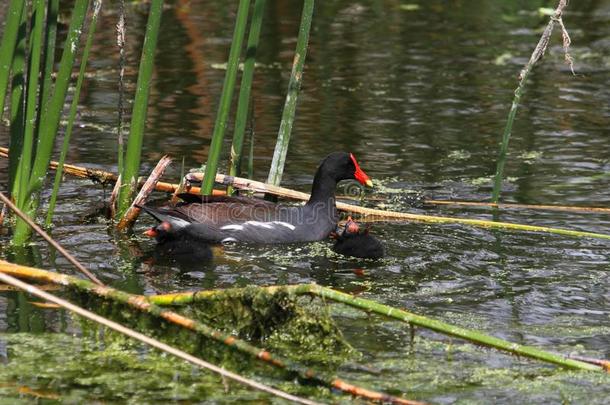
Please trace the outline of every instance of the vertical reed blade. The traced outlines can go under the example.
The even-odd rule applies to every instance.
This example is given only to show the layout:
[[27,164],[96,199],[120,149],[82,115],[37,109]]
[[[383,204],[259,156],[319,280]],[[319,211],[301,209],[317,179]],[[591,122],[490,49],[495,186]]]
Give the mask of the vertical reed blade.
[[39,106],[45,106],[49,100],[52,84],[52,75],[55,58],[55,51],[57,31],[57,22],[59,10],[59,0],[49,0],[47,7],[47,12],[45,32],[44,59],[45,60],[42,73],[43,81],[41,85],[40,98]]
[[29,65],[27,73],[27,95],[25,105],[25,123],[22,135],[22,147],[17,176],[18,182],[13,191],[18,204],[23,204],[27,191],[27,179],[29,179],[31,165],[34,154],[35,124],[37,121],[37,107],[39,83],[39,77],[41,60],[45,9],[45,4],[44,0],[35,0],[31,18],[31,29],[29,41],[29,56],[28,61]]
[[131,204],[131,198],[137,187],[137,179],[139,170],[144,132],[146,125],[147,109],[154,65],[154,59],[163,7],[163,0],[152,0],[147,23],[146,32],[139,69],[136,92],[132,114],[129,138],[127,146],[122,175],[123,185],[119,192],[118,205],[118,216],[122,217]]
[[10,150],[9,155],[9,190],[19,207],[24,203],[19,195],[21,171],[19,167],[21,163],[21,157],[23,145],[23,137],[25,114],[25,72],[26,38],[27,36],[25,3],[22,3],[22,10],[19,14],[18,29],[16,35],[16,42],[12,60],[2,61],[11,65],[12,76],[10,100],[10,137],[9,146]]
[[[23,201],[21,207],[31,219],[37,211],[40,201],[40,192],[45,180],[53,149],[55,139],[59,126],[74,63],[81,33],[89,4],[89,0],[75,0],[71,16],[69,28],[60,63],[55,86],[47,106],[42,112],[37,143],[34,147],[36,151],[29,179],[21,179],[28,182],[25,195],[21,196]],[[18,220],[13,237],[13,244],[18,245],[23,245],[28,241],[32,231],[25,222]]]
[[305,0],[304,3],[294,59],[281,121],[271,166],[268,177],[267,182],[276,186],[280,184],[283,172],[293,124],[294,120],[298,95],[300,90],[310,31],[314,8],[314,0]]
[[[564,9],[567,5],[567,0],[559,0],[558,4],[539,40],[529,60],[520,73],[518,86],[514,93],[514,96],[504,130],[497,162],[496,172],[494,178],[494,184],[492,194],[492,203],[498,203],[501,191],[504,169],[507,157],[508,147],[513,125],[522,94],[528,77],[535,65],[543,56],[548,46],[555,22],[559,22],[563,30],[565,30],[561,17]],[[567,52],[568,41],[567,46],[564,41],[564,48],[566,51],[566,59],[571,59]]]
[[4,110],[4,106],[6,93],[10,76],[10,69],[18,39],[18,32],[22,22],[22,15],[24,10],[25,0],[11,0],[8,9],[6,16],[6,21],[2,35],[2,40],[0,46],[0,77],[0,117]]
[[97,21],[102,4],[102,0],[94,0],[94,8],[90,23],[85,46],[81,59],[79,74],[73,96],[72,103],[70,108],[66,130],[64,135],[60,157],[57,167],[52,191],[47,212],[45,224],[47,227],[51,224],[57,199],[60,184],[63,172],[63,167],[68,150],[79,101],[80,97],[80,92],[85,76],[90,49],[92,45],[97,23]]
[[201,188],[202,195],[210,195],[212,191],[220,157],[225,132],[236,80],[237,73],[242,46],[247,23],[247,19],[250,0],[240,0],[237,13],[236,20],[228,62],[224,80],[220,103],[217,115],[206,165],[205,174]]
[[[247,44],[246,51],[246,55],[240,87],[236,117],[230,156],[229,173],[230,176],[240,175],[240,170],[244,135],[250,109],[251,90],[255,65],[256,54],[259,42],[266,0],[256,0],[255,2]],[[226,193],[230,195],[233,193],[233,188],[229,186]]]

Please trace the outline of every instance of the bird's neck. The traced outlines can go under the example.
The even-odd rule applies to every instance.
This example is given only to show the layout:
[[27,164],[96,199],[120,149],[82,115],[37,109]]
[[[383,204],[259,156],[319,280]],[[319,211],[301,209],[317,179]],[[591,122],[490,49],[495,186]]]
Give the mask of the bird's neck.
[[308,205],[324,203],[325,204],[327,203],[334,206],[335,204],[335,192],[337,184],[337,181],[329,175],[322,172],[319,169],[314,178],[311,195],[309,200],[307,203]]

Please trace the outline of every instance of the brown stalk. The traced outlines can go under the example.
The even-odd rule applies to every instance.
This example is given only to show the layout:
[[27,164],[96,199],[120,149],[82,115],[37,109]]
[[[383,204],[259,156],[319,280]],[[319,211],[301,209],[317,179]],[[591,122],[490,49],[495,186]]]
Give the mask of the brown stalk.
[[138,194],[125,214],[118,224],[117,229],[122,231],[128,228],[130,228],[138,217],[141,210],[138,206],[144,205],[149,195],[154,191],[156,186],[168,165],[173,161],[166,155],[161,158],[140,190]]

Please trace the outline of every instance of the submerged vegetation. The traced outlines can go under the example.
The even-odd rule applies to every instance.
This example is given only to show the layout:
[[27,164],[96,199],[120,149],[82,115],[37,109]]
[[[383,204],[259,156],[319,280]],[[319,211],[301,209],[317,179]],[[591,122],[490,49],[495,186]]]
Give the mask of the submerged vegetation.
[[[99,272],[103,281],[122,288],[109,288],[34,225],[16,213],[12,222],[1,219],[11,230],[14,253],[32,241],[32,228],[94,282],[0,261],[0,275],[10,296],[19,300],[21,308],[36,308],[59,322],[61,332],[79,330],[79,339],[61,333],[41,334],[0,333],[0,340],[9,346],[10,354],[0,354],[0,359],[9,366],[0,371],[0,395],[10,399],[24,397],[55,401],[188,401],[204,399],[214,401],[268,400],[268,394],[311,404],[314,400],[343,401],[355,396],[373,401],[406,404],[461,390],[480,389],[472,398],[485,402],[485,392],[492,388],[508,401],[534,397],[536,392],[566,402],[587,399],[586,385],[608,383],[609,362],[581,345],[556,345],[515,334],[506,337],[493,330],[473,330],[424,315],[428,308],[405,310],[366,298],[370,280],[357,280],[353,295],[315,284],[201,290],[199,285],[227,285],[217,274],[207,274],[194,291],[154,295],[155,276],[134,246],[139,239],[130,232],[120,233],[114,243],[140,260],[142,284],[117,282],[115,261]],[[37,223],[50,168],[56,173],[46,213],[46,228],[52,228],[63,174],[69,174],[116,186],[111,198],[116,216],[108,225],[122,229],[137,188],[144,182],[139,178],[150,98],[154,86],[158,42],[162,40],[164,0],[152,0],[144,5],[147,23],[137,72],[126,150],[122,140],[122,83],[119,98],[117,173],[66,164],[91,51],[95,47],[96,23],[109,3],[101,0],[77,0],[67,3],[56,0],[10,0],[0,48],[0,111],[8,110],[10,145],[0,150],[0,157],[9,157],[7,190],[15,204],[5,203],[15,213],[22,212]],[[266,184],[252,180],[255,149],[253,137],[255,116],[254,75],[270,3],[265,0],[241,0],[225,6],[234,11],[233,33],[213,128],[203,170],[184,175],[180,185],[149,180],[147,187],[175,195],[191,181],[201,181],[201,188],[190,187],[190,193],[220,194],[249,191],[294,200],[308,199],[308,194],[280,187],[293,128],[314,17],[314,0],[304,0],[298,27],[293,27],[296,45],[273,153]],[[492,202],[422,199],[423,204],[441,206],[456,204],[480,207],[576,211],[604,214],[607,208],[499,203],[509,140],[528,75],[547,49],[554,25],[560,25],[567,60],[570,40],[561,18],[568,2],[561,0],[549,13],[548,24],[529,62],[522,71],[503,134],[493,185]],[[497,230],[588,238],[600,243],[610,238],[610,232],[525,224],[504,221],[449,217],[374,208],[360,204],[336,203],[339,210],[359,215],[363,222],[407,221],[491,228],[483,236],[502,246]],[[124,338],[123,333],[173,355],[264,393],[254,395],[182,362]],[[398,357],[371,358],[362,339],[365,333],[397,347]],[[502,266],[509,260],[503,257],[482,257],[502,270],[497,282],[513,300],[514,293]],[[217,173],[226,147],[225,136],[232,119],[234,124],[226,175]],[[250,129],[248,179],[240,177],[244,137]],[[351,5],[343,15],[337,14],[337,25],[358,20],[362,5]],[[43,296],[34,286],[14,284],[8,275],[38,283],[56,295]],[[247,266],[237,265],[229,283],[236,286],[249,282],[240,272]],[[304,283],[297,270],[295,278],[283,275],[276,284]],[[405,3],[398,8],[403,13],[419,13],[421,5]],[[57,35],[59,15],[69,15],[69,27]],[[124,69],[124,32],[119,32],[120,69]],[[61,132],[64,136],[58,163],[52,160]],[[446,252],[430,255],[433,260],[451,258],[453,244]],[[364,369],[365,377],[358,385],[347,380]],[[468,152],[449,154],[455,160],[469,160]],[[121,2],[119,29],[126,27]],[[64,132],[62,113],[70,101]],[[391,275],[384,298],[392,295]],[[82,308],[69,307],[57,294]],[[352,273],[360,278],[365,271],[358,267]],[[384,373],[405,374],[387,380]],[[584,388],[571,386],[571,382],[582,380]],[[86,317],[85,311],[108,319]],[[141,380],[146,373],[154,373],[155,378]],[[230,264],[231,256],[224,251],[221,255]],[[14,261],[27,262],[18,252]],[[82,317],[71,318],[66,308]],[[146,296],[128,292],[147,290]],[[133,327],[133,335],[119,328]],[[78,62],[78,76],[71,80]],[[239,87],[237,102],[232,97]]]

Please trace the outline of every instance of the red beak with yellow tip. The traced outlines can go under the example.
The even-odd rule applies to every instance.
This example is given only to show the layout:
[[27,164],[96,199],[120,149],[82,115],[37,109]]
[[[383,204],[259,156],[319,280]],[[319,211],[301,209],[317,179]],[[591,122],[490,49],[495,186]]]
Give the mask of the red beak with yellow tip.
[[363,185],[367,186],[368,187],[373,187],[373,183],[369,177],[360,167],[355,158],[353,154],[350,153],[350,157],[355,167],[355,170],[354,175],[355,179]]

